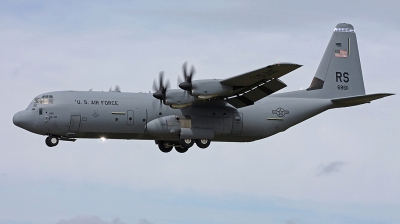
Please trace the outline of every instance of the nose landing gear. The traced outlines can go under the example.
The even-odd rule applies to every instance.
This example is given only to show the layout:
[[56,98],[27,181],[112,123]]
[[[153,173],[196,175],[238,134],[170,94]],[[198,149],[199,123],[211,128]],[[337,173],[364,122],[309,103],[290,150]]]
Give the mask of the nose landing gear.
[[53,136],[48,136],[45,140],[46,145],[49,147],[53,147],[57,145],[58,145],[59,141],[59,139],[57,137]]

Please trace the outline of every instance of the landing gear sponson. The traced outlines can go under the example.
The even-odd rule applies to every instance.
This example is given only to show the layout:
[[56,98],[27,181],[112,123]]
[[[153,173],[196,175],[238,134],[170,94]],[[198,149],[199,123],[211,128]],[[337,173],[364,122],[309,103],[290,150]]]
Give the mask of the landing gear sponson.
[[176,151],[180,153],[184,153],[188,151],[188,149],[192,147],[195,143],[198,147],[203,149],[208,147],[210,145],[211,141],[208,139],[196,139],[198,140],[190,139],[182,139],[178,142],[169,142],[160,140],[156,140],[156,143],[161,151],[165,153],[166,153],[170,152],[174,147]]

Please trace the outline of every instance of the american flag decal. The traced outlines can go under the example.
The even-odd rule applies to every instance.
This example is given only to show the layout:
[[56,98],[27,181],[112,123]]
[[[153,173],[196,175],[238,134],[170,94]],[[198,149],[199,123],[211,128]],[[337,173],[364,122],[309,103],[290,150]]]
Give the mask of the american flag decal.
[[335,57],[343,58],[347,58],[348,54],[347,55],[347,50],[335,50]]

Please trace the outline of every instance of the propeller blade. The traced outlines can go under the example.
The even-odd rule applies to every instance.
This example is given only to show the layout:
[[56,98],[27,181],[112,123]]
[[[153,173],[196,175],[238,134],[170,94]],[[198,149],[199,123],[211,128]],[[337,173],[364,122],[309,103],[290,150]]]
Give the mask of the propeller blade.
[[154,79],[152,88],[154,92],[155,91],[158,91],[157,84],[156,85],[156,80]]
[[154,79],[153,85],[153,89],[155,92],[153,93],[153,97],[159,100],[160,100],[160,107],[161,105],[163,100],[165,100],[166,96],[166,92],[168,88],[169,90],[170,84],[169,80],[166,80],[166,82],[164,82],[164,72],[161,71],[159,74],[159,78],[158,87],[156,82]]
[[164,72],[161,71],[159,74],[159,88],[157,89],[162,89],[163,87],[164,81],[163,83]]
[[[183,74],[183,78],[184,78],[183,82],[181,82],[177,85],[182,89],[188,91],[189,95],[193,87],[192,84],[192,80],[194,76],[195,72],[195,69],[193,65],[192,64],[190,72],[188,75],[187,68],[187,62],[185,62],[182,66]],[[179,78],[178,79],[179,81]]]
[[120,86],[116,85],[115,88],[116,93],[117,92],[121,92],[121,90]]
[[183,71],[184,80],[186,83],[187,79],[187,62],[185,62],[182,67]]
[[177,78],[177,86],[181,85],[179,84],[183,82],[184,82],[179,75]]
[[195,71],[195,68],[192,64],[191,69],[191,70],[188,80],[189,83],[192,83],[192,79],[194,75]]

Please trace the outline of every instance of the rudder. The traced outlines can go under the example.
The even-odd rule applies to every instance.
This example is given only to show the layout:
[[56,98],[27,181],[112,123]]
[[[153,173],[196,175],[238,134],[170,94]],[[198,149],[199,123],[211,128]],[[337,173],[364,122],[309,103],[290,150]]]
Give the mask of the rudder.
[[352,24],[340,23],[335,28],[325,52],[310,86],[306,91],[319,91],[315,93],[322,98],[335,98],[359,95],[365,95],[365,91],[361,67],[356,36]]

